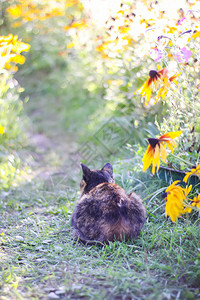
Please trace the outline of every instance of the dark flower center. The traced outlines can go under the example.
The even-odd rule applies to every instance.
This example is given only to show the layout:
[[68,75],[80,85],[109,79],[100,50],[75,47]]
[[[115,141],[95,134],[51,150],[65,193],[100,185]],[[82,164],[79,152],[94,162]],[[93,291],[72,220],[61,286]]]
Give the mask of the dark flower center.
[[168,193],[167,192],[163,192],[165,193],[162,193],[162,198],[165,199],[167,197]]
[[153,70],[150,70],[149,75],[151,79],[158,79],[156,78],[160,77],[160,75],[157,71]]
[[155,148],[156,145],[159,144],[159,139],[153,138],[149,138],[148,141],[152,148]]

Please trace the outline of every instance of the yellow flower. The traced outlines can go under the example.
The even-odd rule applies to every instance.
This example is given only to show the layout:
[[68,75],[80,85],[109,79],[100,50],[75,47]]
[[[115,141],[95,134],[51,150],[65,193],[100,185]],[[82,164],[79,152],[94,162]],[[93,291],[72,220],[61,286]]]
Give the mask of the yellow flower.
[[7,8],[7,12],[14,18],[16,19],[20,17],[22,13],[22,7],[21,7],[18,5],[14,5],[12,6]]
[[180,186],[175,185],[179,182],[179,180],[174,182],[166,189],[165,193],[166,193],[165,201],[166,199],[165,213],[165,217],[170,216],[171,219],[174,223],[177,219],[177,218],[186,213],[185,207],[185,203],[187,196],[191,190],[192,189],[192,185],[191,185],[187,188],[183,188]]
[[191,175],[195,175],[200,176],[200,163],[196,168],[192,168],[190,172],[186,172],[186,174],[183,180],[186,184],[187,183],[188,179]]
[[65,30],[68,30],[72,28],[76,28],[79,29],[87,27],[87,24],[85,19],[82,19],[82,20],[75,22],[73,22],[69,25],[64,27]]
[[198,196],[193,198],[191,205],[194,207],[200,208],[200,193]]
[[135,93],[139,92],[141,96],[145,98],[145,105],[147,105],[151,97],[151,94],[154,89],[157,88],[159,80],[160,80],[163,73],[164,69],[163,69],[159,71],[152,70],[149,72],[149,76],[146,82],[137,90],[136,90],[134,94],[137,94]]
[[14,65],[9,63],[22,64],[25,62],[25,57],[20,54],[23,51],[29,51],[30,47],[30,45],[26,43],[24,43],[19,40],[17,35],[10,34],[7,36],[0,36],[0,69],[4,69],[5,68],[9,70],[16,71],[17,69],[18,68]]
[[182,132],[183,131],[178,131],[176,132],[169,132],[163,135],[158,138],[152,138],[148,139],[149,144],[142,161],[143,161],[143,171],[147,170],[151,164],[152,162],[152,173],[155,174],[155,170],[156,166],[158,171],[160,164],[160,159],[162,159],[162,161],[166,163],[167,154],[166,149],[166,144],[172,152],[173,154],[174,149],[172,148],[176,146],[176,144],[174,140],[172,140],[176,137],[179,137]]
[[[26,43],[20,42],[22,41],[18,42],[20,41],[15,41],[13,44],[12,51],[16,53],[21,53],[23,51],[27,51],[25,52],[29,51],[30,47],[30,45]],[[16,37],[18,38],[17,35]]]
[[[43,21],[52,17],[59,16],[64,16],[66,8],[69,9],[75,5],[80,13],[83,9],[83,4],[78,0],[44,0],[40,1],[26,0],[18,0],[13,2],[15,2],[15,3],[7,8],[7,11],[12,18],[17,20],[18,21],[14,23],[14,27],[19,26],[23,23],[32,22],[30,21]],[[36,27],[37,26],[36,22],[35,23]]]
[[152,91],[156,90],[158,87],[159,83],[162,84],[162,85],[158,91],[158,93],[156,97],[155,96],[156,101],[156,103],[161,96],[164,99],[168,91],[171,86],[171,83],[174,81],[178,87],[178,84],[176,80],[176,79],[181,73],[181,71],[178,75],[177,73],[170,77],[168,77],[168,70],[165,68],[162,69],[158,71],[152,70],[149,73],[149,77],[145,83],[134,93],[135,95],[138,91],[139,92],[141,96],[145,98],[145,105],[147,105],[151,97]]
[[194,206],[195,207],[196,207],[200,209],[200,193],[198,196],[193,198],[194,199],[188,199],[192,202],[185,208],[185,213],[191,213]]
[[11,56],[9,60],[9,62],[12,62],[20,64],[24,64],[25,60],[25,57],[19,54],[17,55],[15,54]]
[[173,154],[174,150],[173,147],[176,147],[176,143],[173,139],[180,136],[182,132],[183,131],[179,131],[175,132],[169,132],[163,135],[159,138],[160,141],[166,143],[168,147],[169,147]]
[[124,33],[128,33],[130,31],[130,27],[128,25],[126,26],[119,26],[118,30],[119,32],[119,33],[123,34]]
[[190,37],[194,39],[196,39],[194,38],[200,37],[200,31],[195,31],[197,32],[194,32],[192,36]]
[[17,21],[13,23],[12,22],[12,27],[15,28],[19,27],[23,24],[22,23],[21,21]]
[[1,135],[4,134],[5,130],[5,126],[4,128],[1,124],[0,126],[0,133]]
[[77,4],[80,4],[78,0],[68,0],[66,1],[65,2],[65,7],[68,8]]
[[176,31],[177,33],[177,27],[171,26],[167,26],[169,25],[165,26],[168,28],[167,33],[172,33],[173,35]]
[[68,49],[72,48],[76,45],[74,44],[76,43],[72,42],[70,43],[65,47]]
[[181,73],[181,71],[178,75],[177,73],[172,76],[168,78],[166,74],[163,78],[163,85],[159,90],[157,96],[155,98],[157,103],[157,101],[158,101],[160,97],[163,99],[164,99],[169,90],[170,86],[171,88],[171,82],[172,84],[173,80],[178,87],[178,84],[176,80],[176,79]]

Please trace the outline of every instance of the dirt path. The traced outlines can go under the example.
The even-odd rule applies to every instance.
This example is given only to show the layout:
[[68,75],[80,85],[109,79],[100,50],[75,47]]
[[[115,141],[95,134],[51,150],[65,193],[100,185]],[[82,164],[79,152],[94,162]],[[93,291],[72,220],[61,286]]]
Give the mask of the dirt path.
[[[53,177],[68,177],[71,179],[78,172],[77,167],[73,169],[73,164],[72,157],[78,146],[78,143],[74,135],[71,134],[64,126],[62,116],[61,114],[62,108],[61,104],[55,95],[50,96],[40,94],[41,82],[38,81],[36,77],[30,79],[19,76],[18,80],[21,86],[25,87],[25,93],[21,96],[30,98],[28,102],[24,103],[24,107],[29,119],[28,140],[28,147],[30,150],[31,159],[29,158],[31,168],[33,173],[33,177],[42,180],[48,180]],[[30,93],[32,90],[31,86],[35,86],[34,91]],[[72,173],[68,174],[71,169]]]

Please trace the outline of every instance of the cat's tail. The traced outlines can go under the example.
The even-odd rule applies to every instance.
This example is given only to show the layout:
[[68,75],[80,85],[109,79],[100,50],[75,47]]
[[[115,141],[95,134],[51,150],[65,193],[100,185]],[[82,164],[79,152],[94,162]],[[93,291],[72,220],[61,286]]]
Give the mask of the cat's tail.
[[77,229],[74,229],[73,231],[73,235],[76,242],[80,242],[87,245],[94,245],[103,246],[106,244],[104,243],[103,243],[97,240],[90,240],[86,238],[84,234]]

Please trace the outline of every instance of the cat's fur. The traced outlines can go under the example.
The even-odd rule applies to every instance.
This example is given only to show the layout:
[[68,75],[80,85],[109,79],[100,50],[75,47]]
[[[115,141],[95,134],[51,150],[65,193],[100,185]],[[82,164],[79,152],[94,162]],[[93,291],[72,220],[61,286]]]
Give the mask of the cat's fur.
[[81,196],[79,201],[75,208],[72,218],[73,233],[75,240],[79,240],[85,243],[92,243],[96,241],[103,243],[108,243],[108,241],[121,240],[119,241],[135,238],[139,235],[141,229],[145,221],[146,213],[142,200],[133,191],[131,194],[127,195],[124,189],[115,183],[113,177],[113,170],[111,164],[107,163],[101,170],[91,170],[83,164],[81,164],[83,172],[83,177],[80,184],[81,192]]

